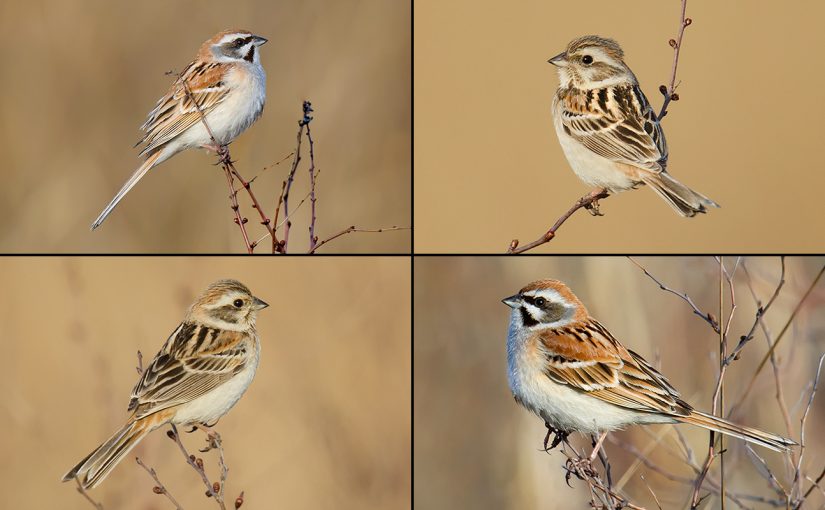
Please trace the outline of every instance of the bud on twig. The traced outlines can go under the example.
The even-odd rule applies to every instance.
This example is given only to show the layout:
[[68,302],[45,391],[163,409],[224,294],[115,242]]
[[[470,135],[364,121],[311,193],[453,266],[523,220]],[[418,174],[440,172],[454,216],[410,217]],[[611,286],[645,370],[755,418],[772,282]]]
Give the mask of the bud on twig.
[[668,43],[672,48],[676,48],[677,47],[677,43],[675,39],[670,39]]
[[235,508],[236,510],[240,508],[244,502],[244,493],[243,490],[235,501]]
[[159,495],[164,493],[165,492],[164,489],[159,486],[155,486],[154,485],[153,490],[154,493]]

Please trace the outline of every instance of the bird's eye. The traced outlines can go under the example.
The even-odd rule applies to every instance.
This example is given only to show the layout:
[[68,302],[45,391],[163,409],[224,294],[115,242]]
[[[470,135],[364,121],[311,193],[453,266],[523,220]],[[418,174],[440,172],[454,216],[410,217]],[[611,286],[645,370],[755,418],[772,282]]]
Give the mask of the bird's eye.
[[541,307],[543,307],[546,303],[546,302],[545,298],[541,297],[539,297],[535,299],[535,302],[536,306]]
[[244,39],[237,39],[234,44],[235,46],[239,48],[243,46],[244,44]]
[[592,64],[593,62],[593,57],[589,55],[584,55],[582,58],[582,63],[586,65]]
[[244,303],[242,299],[236,299],[233,303],[233,304],[236,308],[240,308],[242,307]]

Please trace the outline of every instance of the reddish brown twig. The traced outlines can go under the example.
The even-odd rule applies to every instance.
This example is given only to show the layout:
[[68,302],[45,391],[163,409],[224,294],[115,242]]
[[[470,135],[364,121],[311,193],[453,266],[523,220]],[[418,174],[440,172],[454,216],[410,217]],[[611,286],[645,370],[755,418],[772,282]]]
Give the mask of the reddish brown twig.
[[372,233],[378,233],[390,231],[408,230],[412,227],[401,227],[395,226],[384,228],[371,229],[359,228],[354,226],[350,226],[317,243],[308,253],[312,254],[317,252],[317,250],[327,243],[335,239],[344,235],[357,232]]
[[556,232],[573,213],[582,208],[590,210],[593,215],[601,215],[598,209],[598,201],[609,197],[609,192],[605,189],[599,188],[584,196],[577,200],[571,208],[555,222],[555,224],[540,237],[536,240],[520,247],[518,239],[513,239],[507,251],[508,254],[519,254],[549,242],[555,237]]
[[[309,253],[313,253],[315,249],[318,239],[315,232],[317,218],[316,211],[316,179],[314,153],[314,142],[311,133],[309,121],[306,121],[306,133],[309,144],[310,166],[309,164],[310,188],[311,214],[311,219],[309,229],[309,236],[310,240],[309,249]],[[308,113],[312,111],[311,105],[305,101],[304,109],[306,118]],[[312,117],[308,117],[310,121]]]
[[207,489],[206,496],[213,498],[222,510],[226,510],[223,495],[223,489],[226,478],[227,469],[223,461],[223,451],[221,442],[217,433],[213,433],[217,439],[211,440],[210,447],[206,450],[213,448],[219,448],[222,473],[220,482],[211,483],[205,471],[202,459],[190,454],[182,443],[178,432],[174,424],[170,424],[171,430],[167,432],[167,436],[176,442],[186,461],[199,475]]
[[183,510],[183,508],[169,492],[159,479],[155,470],[146,466],[139,457],[136,457],[136,462],[152,477],[156,484],[153,488],[153,493],[160,495],[165,495],[176,508],[178,510]]
[[667,115],[667,107],[671,101],[678,101],[679,97],[675,91],[678,86],[676,82],[676,77],[681,47],[685,29],[692,24],[692,18],[686,18],[686,8],[687,0],[682,0],[681,5],[681,13],[679,30],[676,39],[670,39],[669,44],[674,50],[674,55],[669,86],[661,85],[659,89],[664,97],[664,100],[658,118],[660,120]]

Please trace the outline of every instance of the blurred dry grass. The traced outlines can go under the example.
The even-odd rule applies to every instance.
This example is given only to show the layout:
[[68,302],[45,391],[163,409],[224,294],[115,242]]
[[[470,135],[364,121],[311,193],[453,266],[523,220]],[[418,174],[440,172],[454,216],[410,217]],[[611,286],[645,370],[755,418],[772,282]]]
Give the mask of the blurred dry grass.
[[[318,228],[321,239],[353,224],[364,227],[411,224],[410,72],[411,35],[409,2],[376,0],[279,2],[255,1],[110,2],[102,0],[54,2],[0,0],[0,54],[3,60],[3,93],[0,97],[0,137],[3,141],[0,244],[1,252],[243,252],[243,242],[232,220],[225,178],[214,157],[202,151],[181,154],[155,169],[135,188],[98,232],[89,232],[91,222],[140,162],[133,144],[139,137],[138,127],[173,79],[163,73],[187,65],[202,42],[220,30],[234,27],[247,28],[270,39],[262,49],[262,61],[268,75],[267,102],[263,117],[230,147],[240,172],[247,178],[293,151],[302,100],[310,99],[317,113],[312,126],[320,175],[318,186]],[[410,231],[379,234],[351,234],[323,248],[323,252],[409,252]],[[267,171],[255,184],[258,196],[272,215],[288,163]],[[306,210],[295,216],[295,249],[308,246]],[[304,165],[293,189],[293,197],[303,197],[309,189]],[[254,226],[249,199],[241,194],[241,204]]]
[[[533,0],[479,4],[471,0],[452,0],[448,2],[418,2],[415,11],[415,171],[416,251],[420,253],[478,252],[503,253],[514,236],[524,243],[537,238],[588,189],[570,170],[553,131],[550,106],[558,81],[554,67],[546,62],[575,37],[593,33],[615,38],[624,48],[628,62],[655,108],[662,103],[657,87],[669,78],[673,54],[667,42],[677,34],[680,1],[590,2],[585,10],[580,3]],[[672,104],[663,123],[670,149],[669,169],[675,177],[721,204],[722,208],[693,219],[680,218],[648,188],[626,192],[604,201],[601,219],[579,212],[564,226],[556,240],[536,252],[599,253],[656,252],[823,252],[825,237],[809,234],[821,226],[820,190],[825,183],[820,151],[825,102],[806,99],[804,83],[820,83],[824,67],[812,64],[812,53],[825,46],[825,35],[820,21],[825,15],[824,2],[802,2],[789,5],[766,0],[713,2],[688,1],[688,16],[694,20],[686,32],[678,73],[680,101]]]
[[[417,257],[415,263],[414,402],[414,471],[416,507],[432,510],[460,508],[489,509],[565,509],[586,507],[589,500],[583,483],[572,479],[573,490],[565,485],[560,452],[547,455],[540,450],[545,431],[542,421],[514,403],[507,385],[505,347],[509,310],[499,301],[533,280],[552,276],[567,282],[591,312],[627,346],[658,366],[685,398],[701,410],[709,410],[718,367],[718,337],[681,299],[662,291],[625,257],[529,257],[525,258]],[[793,438],[799,440],[799,420],[805,404],[818,357],[825,351],[825,287],[821,281],[797,316],[777,350],[786,399],[792,415]],[[687,292],[699,307],[718,315],[718,266],[712,258],[640,258],[636,259],[671,288]],[[764,319],[771,333],[777,335],[824,262],[825,258],[787,259],[786,285]],[[774,381],[768,365],[734,421],[787,435],[774,395]],[[685,508],[691,489],[667,480],[646,467],[636,469],[624,489],[635,504],[657,508],[639,476],[643,473],[665,508]],[[651,434],[667,433],[649,457],[660,466],[681,476],[695,477],[683,461],[666,453],[670,447],[679,452],[672,426],[637,427],[611,435],[643,447],[652,444]],[[727,440],[726,467],[728,491],[774,497],[748,459],[741,441]],[[760,329],[726,376],[727,409],[736,402],[768,347]],[[819,393],[808,419],[804,467],[815,477],[823,468],[825,446],[819,433],[825,422],[825,394]],[[734,345],[753,323],[756,309],[740,267],[736,276],[736,311],[729,341]],[[758,296],[766,302],[779,280],[779,258],[748,258],[746,262]],[[636,458],[607,443],[615,482],[625,473]],[[700,463],[707,451],[707,432],[681,425]],[[757,448],[783,483],[787,472],[780,455]],[[825,501],[817,490],[807,505],[818,509]],[[710,497],[701,508],[719,508],[719,498]],[[748,500],[751,508],[766,508]],[[718,476],[718,459],[712,474]]]
[[[216,427],[223,437],[230,471],[227,487],[232,502],[240,490],[246,490],[246,508],[410,508],[410,261],[403,258],[332,258],[273,260],[230,258],[31,258],[6,258],[0,268],[4,289],[0,305],[4,370],[0,371],[0,421],[4,430],[0,437],[0,490],[5,508],[90,509],[71,484],[58,482],[62,474],[125,421],[129,392],[138,377],[134,368],[138,348],[150,359],[179,321],[193,297],[214,280],[229,277],[240,279],[272,306],[259,315],[258,328],[262,338],[262,360],[255,380],[242,400]],[[211,508],[197,475],[184,462],[174,444],[159,429],[142,442],[92,495],[110,509],[169,508],[168,501],[151,493],[152,480],[134,461],[135,454],[157,470],[162,480],[185,508]],[[217,476],[217,454],[203,455],[212,476]],[[183,437],[190,449],[201,446],[201,433]]]

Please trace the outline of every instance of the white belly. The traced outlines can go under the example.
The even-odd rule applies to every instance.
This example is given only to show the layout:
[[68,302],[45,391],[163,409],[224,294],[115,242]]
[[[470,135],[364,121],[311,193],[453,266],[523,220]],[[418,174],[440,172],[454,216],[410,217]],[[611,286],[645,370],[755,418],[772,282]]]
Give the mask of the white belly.
[[256,341],[254,358],[250,360],[244,369],[229,380],[216,388],[190,402],[179,407],[172,421],[176,424],[200,423],[207,424],[212,424],[228,412],[239,400],[251,383],[256,371],[259,360],[260,350],[260,344]]
[[575,174],[584,182],[590,186],[606,188],[613,192],[621,191],[635,187],[640,183],[638,179],[631,178],[626,170],[627,166],[614,162],[595,153],[564,132],[559,113],[554,104],[553,113],[555,130],[564,154]]
[[508,358],[509,380],[511,390],[521,403],[551,425],[565,431],[576,431],[588,433],[619,429],[634,423],[666,423],[674,421],[667,418],[650,414],[640,413],[613,405],[565,385],[554,382],[544,374],[543,359],[530,353],[524,346],[523,340],[512,330],[508,339]]
[[[228,144],[255,122],[262,113],[265,101],[265,75],[263,69],[257,70],[250,66],[251,70],[237,71],[233,73],[228,73],[226,80],[228,85],[232,89],[225,100],[216,106],[206,116],[206,122],[218,142],[222,144]],[[193,147],[208,143],[210,139],[209,134],[202,122],[198,122],[181,135],[181,145],[188,147]]]

